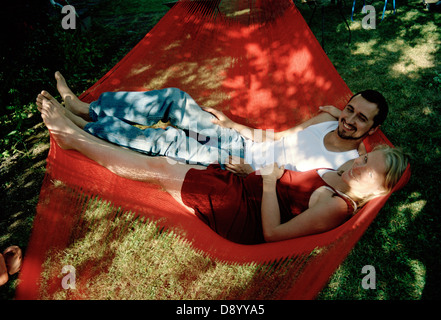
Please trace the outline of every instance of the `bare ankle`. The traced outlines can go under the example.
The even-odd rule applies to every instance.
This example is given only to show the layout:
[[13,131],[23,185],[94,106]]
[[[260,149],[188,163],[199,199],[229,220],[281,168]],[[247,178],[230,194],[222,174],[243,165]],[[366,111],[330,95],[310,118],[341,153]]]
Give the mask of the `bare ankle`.
[[82,118],[86,121],[90,122],[91,121],[89,113],[89,104],[83,102],[77,98],[67,97],[66,96],[65,102],[66,108],[70,111],[77,116]]

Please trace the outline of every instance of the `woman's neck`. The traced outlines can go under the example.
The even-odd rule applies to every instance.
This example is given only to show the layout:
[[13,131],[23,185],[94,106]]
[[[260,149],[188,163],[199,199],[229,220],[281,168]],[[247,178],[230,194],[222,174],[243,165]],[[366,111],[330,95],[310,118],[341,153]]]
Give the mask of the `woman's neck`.
[[362,196],[352,193],[349,186],[346,182],[343,181],[342,177],[341,177],[344,172],[343,170],[338,170],[340,171],[330,171],[325,173],[322,177],[323,180],[330,186],[339,192],[340,192],[351,198],[351,199],[357,203],[361,202]]

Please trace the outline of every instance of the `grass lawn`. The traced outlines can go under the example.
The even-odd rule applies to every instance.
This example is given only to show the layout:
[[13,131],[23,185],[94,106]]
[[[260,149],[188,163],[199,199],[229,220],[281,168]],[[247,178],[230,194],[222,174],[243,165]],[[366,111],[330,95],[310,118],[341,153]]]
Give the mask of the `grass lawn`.
[[[361,1],[357,2],[353,23],[349,20],[352,2],[343,9],[351,29],[351,44],[347,44],[348,32],[338,10],[326,1],[324,37],[324,47],[333,64],[353,92],[368,88],[377,89],[384,93],[390,104],[390,113],[382,129],[393,144],[401,146],[413,155],[411,180],[402,191],[392,196],[368,230],[319,295],[319,299],[361,299],[366,300],[395,299],[440,299],[440,218],[437,204],[440,200],[441,127],[439,123],[441,102],[441,14],[425,11],[420,0],[411,0],[398,4],[395,16],[389,3],[384,20],[380,22],[384,1],[371,1],[377,12],[376,29],[363,29],[362,24]],[[44,172],[49,140],[34,103],[36,94],[44,88],[55,93],[53,75],[56,70],[62,70],[77,94],[81,93],[93,84],[125,55],[157,22],[167,11],[166,0],[115,0],[71,1],[81,17],[92,17],[84,21],[85,31],[62,29],[60,22],[63,16],[46,1],[18,1],[8,4],[0,14],[3,25],[0,77],[0,160],[1,203],[0,228],[0,250],[14,244],[26,251]],[[105,299],[224,298],[243,294],[248,281],[259,266],[232,266],[216,263],[197,253],[171,235],[159,236],[154,224],[133,221],[133,232],[114,244],[122,255],[114,258],[102,288],[95,287],[91,295]],[[46,263],[49,269],[66,264],[67,257],[83,251],[92,242],[84,237],[84,241],[77,243],[60,256],[56,256]],[[376,289],[367,290],[361,286],[362,267],[370,264],[376,268]],[[141,264],[147,272],[136,276],[140,285],[135,289],[116,285],[128,281],[121,276],[121,270],[131,275]],[[13,276],[8,283],[0,288],[0,299],[13,299],[18,277]],[[321,13],[318,9],[310,24],[317,38],[322,40]],[[133,243],[151,246],[150,254],[142,257],[134,256]],[[309,6],[296,1],[307,22],[312,12]],[[108,206],[91,204],[91,214],[100,214]],[[167,264],[159,263],[172,253],[180,253]],[[265,297],[266,292],[251,292],[250,297]],[[69,298],[64,291],[53,298]],[[226,279],[215,283],[210,280],[216,278]],[[183,280],[182,274],[190,275]]]

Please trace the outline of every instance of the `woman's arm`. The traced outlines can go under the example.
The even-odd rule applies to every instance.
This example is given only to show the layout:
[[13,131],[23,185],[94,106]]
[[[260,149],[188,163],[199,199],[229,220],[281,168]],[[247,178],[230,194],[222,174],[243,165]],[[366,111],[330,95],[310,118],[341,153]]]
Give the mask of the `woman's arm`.
[[[335,228],[343,223],[348,218],[347,205],[340,197],[330,197],[328,201],[322,201],[293,218],[287,222],[282,224],[272,225],[271,228],[264,231],[265,241],[269,242],[285,240],[303,236],[325,232]],[[273,206],[274,216],[277,212],[280,220],[280,212],[277,206],[277,211]],[[272,210],[269,207],[268,210]]]
[[277,195],[276,187],[277,181],[267,181],[263,180],[263,189],[261,209],[262,221],[262,225],[263,233],[265,241],[269,242],[276,238],[277,227],[280,225],[280,212]]
[[281,223],[279,206],[276,187],[277,181],[283,174],[277,166],[273,173],[266,175],[262,174],[263,184],[263,189],[261,209],[263,234],[265,241],[270,242],[285,240],[302,236],[324,232],[332,229],[343,223],[348,217],[346,202],[339,197],[333,197],[331,192],[320,195],[319,199],[316,203],[306,210],[285,223]]
[[268,241],[274,237],[274,233],[281,221],[280,216],[280,211],[278,202],[276,186],[278,181],[282,176],[284,172],[283,167],[279,168],[277,164],[271,165],[273,166],[268,166],[260,170],[261,175],[262,173],[263,188],[261,208],[261,214],[263,233],[265,240]]

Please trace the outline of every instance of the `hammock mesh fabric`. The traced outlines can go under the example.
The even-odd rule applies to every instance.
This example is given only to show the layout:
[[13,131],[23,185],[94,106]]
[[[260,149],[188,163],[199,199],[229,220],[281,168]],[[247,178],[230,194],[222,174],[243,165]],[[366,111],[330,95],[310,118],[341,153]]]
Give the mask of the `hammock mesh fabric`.
[[[352,94],[327,57],[296,7],[288,0],[249,0],[215,1],[179,1],[142,40],[137,46],[100,80],[80,97],[85,102],[96,100],[103,91],[140,91],[173,87],[177,87],[189,93],[200,105],[211,106],[223,111],[233,120],[257,128],[273,128],[278,131],[288,129],[316,114],[318,106],[330,104],[342,108]],[[231,263],[260,263],[270,265],[284,272],[283,288],[269,298],[310,299],[315,297],[364,232],[390,195],[370,201],[357,215],[341,226],[329,232],[280,242],[248,246],[236,244],[221,238],[196,217],[187,213],[166,193],[155,185],[126,180],[115,175],[77,152],[62,150],[52,141],[47,163],[47,173],[42,187],[33,229],[16,292],[16,299],[42,299],[41,287],[42,265],[51,253],[61,250],[80,236],[78,227],[89,228],[83,217],[86,200],[96,195],[112,204],[153,220],[182,237],[194,248],[216,260]],[[368,150],[378,143],[390,143],[380,131],[365,142]],[[46,288],[44,292],[60,290],[60,272]],[[408,169],[397,188],[405,185],[410,173]],[[75,298],[88,299],[87,295],[81,295],[81,290],[77,290]],[[80,278],[91,276],[84,267]],[[116,211],[106,219],[112,220],[120,211]]]

